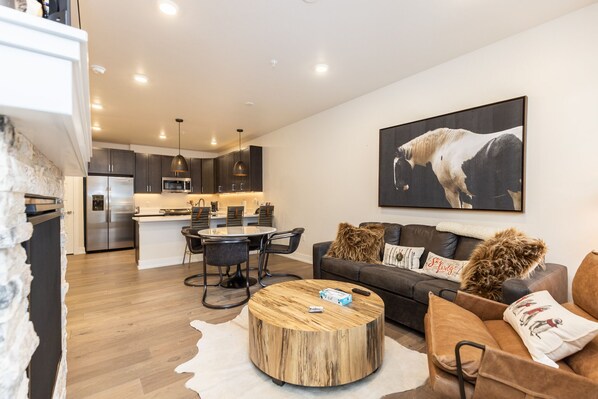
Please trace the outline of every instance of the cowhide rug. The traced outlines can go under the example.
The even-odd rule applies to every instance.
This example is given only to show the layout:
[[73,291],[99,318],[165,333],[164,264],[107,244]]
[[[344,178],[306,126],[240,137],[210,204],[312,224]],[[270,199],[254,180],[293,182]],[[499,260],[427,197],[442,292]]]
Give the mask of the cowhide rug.
[[324,388],[309,388],[286,384],[281,387],[274,384],[269,377],[254,366],[248,356],[248,310],[246,306],[234,320],[220,324],[211,324],[196,320],[190,324],[202,333],[202,337],[198,342],[198,354],[191,360],[178,366],[175,371],[179,373],[194,373],[193,377],[184,386],[200,394],[201,399],[252,398],[261,399],[282,398],[286,399],[301,398],[379,398],[392,393],[406,391],[424,384],[428,376],[426,355],[406,348],[390,338],[385,336],[385,354],[383,364],[377,372],[357,382],[338,387]]

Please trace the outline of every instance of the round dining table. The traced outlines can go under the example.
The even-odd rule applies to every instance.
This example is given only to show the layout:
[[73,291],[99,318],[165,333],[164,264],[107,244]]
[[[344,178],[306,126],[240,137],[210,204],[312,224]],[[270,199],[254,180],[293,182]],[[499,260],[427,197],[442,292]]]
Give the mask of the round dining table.
[[[237,226],[233,227],[224,227],[204,229],[197,231],[197,235],[203,238],[225,238],[260,237],[260,248],[259,246],[260,256],[264,244],[268,235],[276,232],[276,228],[265,226]],[[242,274],[240,265],[237,265],[237,269],[234,275],[229,278],[222,281],[221,286],[225,288],[242,288],[246,286],[246,278],[249,279],[249,284],[253,285],[257,283],[256,279],[248,276],[246,277]]]

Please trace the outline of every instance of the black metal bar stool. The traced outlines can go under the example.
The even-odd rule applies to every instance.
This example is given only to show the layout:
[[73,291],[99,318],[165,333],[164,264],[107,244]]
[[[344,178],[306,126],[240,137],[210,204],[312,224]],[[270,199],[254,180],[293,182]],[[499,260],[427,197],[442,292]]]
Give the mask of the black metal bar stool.
[[[248,302],[250,298],[249,259],[249,240],[245,238],[240,239],[206,239],[202,240],[203,250],[203,285],[204,289],[202,299],[202,304],[208,308],[217,309],[226,309],[242,305]],[[229,267],[235,265],[240,268],[241,263],[246,263],[245,289],[246,295],[243,300],[230,304],[222,305],[218,305],[207,302],[206,298],[208,293],[207,274],[207,265],[219,267],[219,273],[222,281],[222,267]]]

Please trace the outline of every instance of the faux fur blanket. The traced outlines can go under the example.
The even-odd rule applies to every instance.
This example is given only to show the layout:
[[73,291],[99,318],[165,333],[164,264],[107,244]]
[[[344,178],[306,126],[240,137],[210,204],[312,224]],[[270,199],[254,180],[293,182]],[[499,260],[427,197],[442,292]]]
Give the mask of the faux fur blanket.
[[514,278],[528,278],[538,265],[544,266],[543,260],[547,250],[546,244],[542,240],[531,238],[516,229],[512,228],[497,233],[477,246],[463,270],[462,275],[461,290],[476,295],[500,302],[502,298],[502,285],[504,281]]

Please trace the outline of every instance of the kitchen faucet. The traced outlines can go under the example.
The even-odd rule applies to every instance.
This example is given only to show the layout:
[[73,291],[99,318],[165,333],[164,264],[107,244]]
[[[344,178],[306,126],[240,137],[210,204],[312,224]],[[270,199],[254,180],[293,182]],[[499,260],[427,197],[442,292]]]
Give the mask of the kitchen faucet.
[[197,204],[199,206],[197,207],[202,207],[202,201],[203,203],[204,208],[205,206],[205,200],[202,198],[200,198]]

